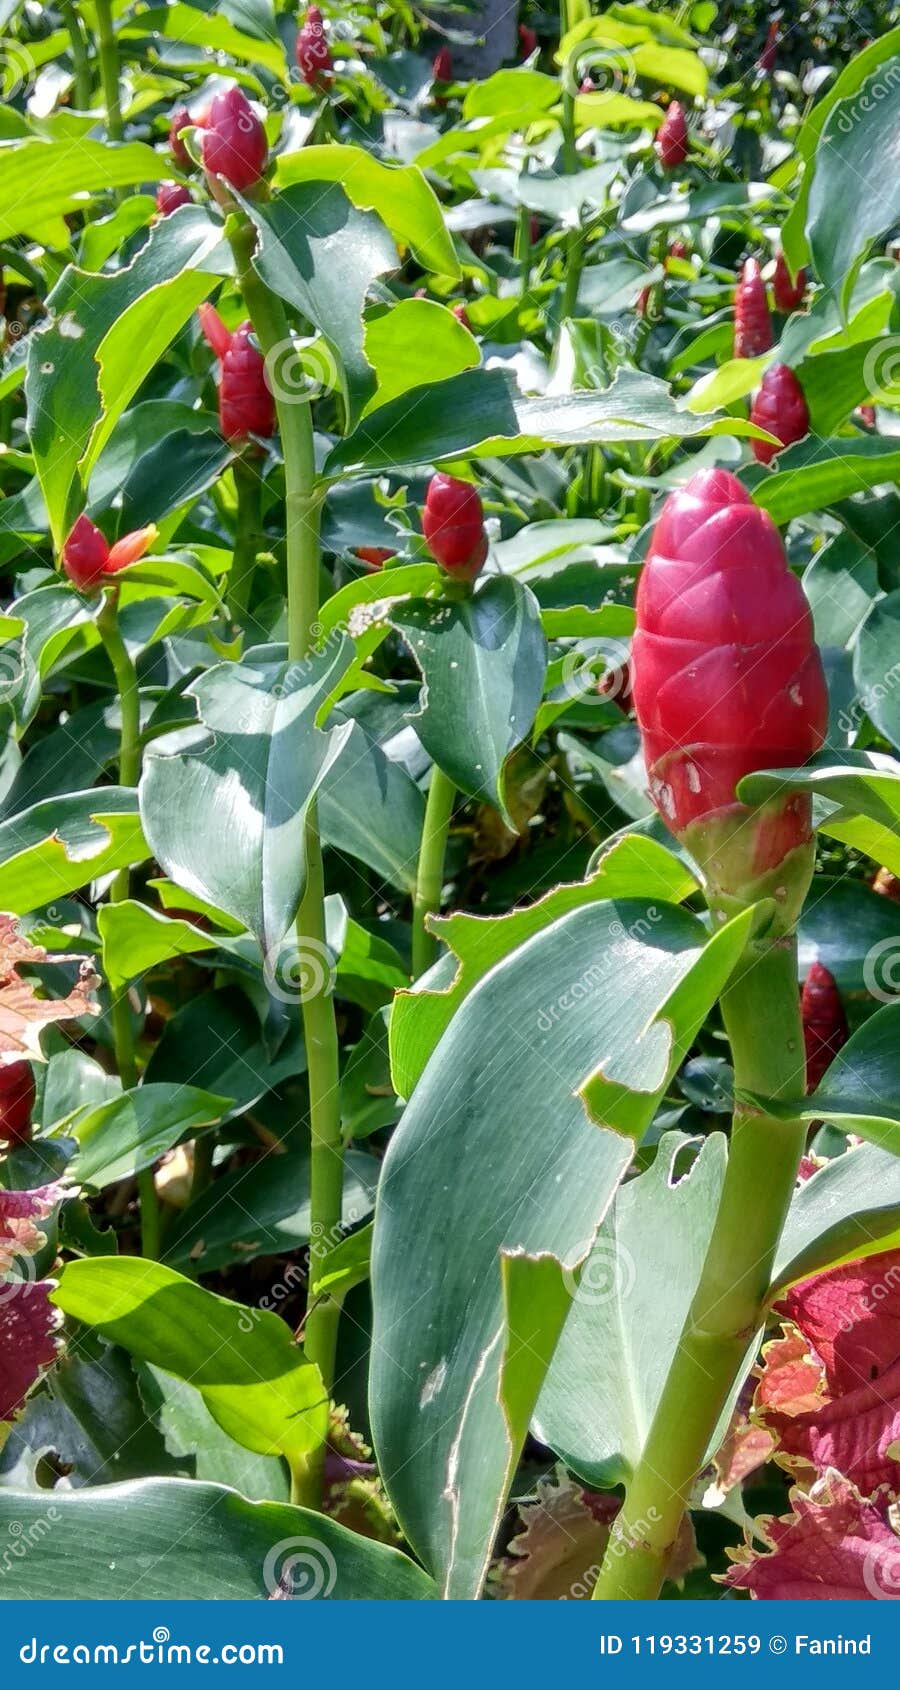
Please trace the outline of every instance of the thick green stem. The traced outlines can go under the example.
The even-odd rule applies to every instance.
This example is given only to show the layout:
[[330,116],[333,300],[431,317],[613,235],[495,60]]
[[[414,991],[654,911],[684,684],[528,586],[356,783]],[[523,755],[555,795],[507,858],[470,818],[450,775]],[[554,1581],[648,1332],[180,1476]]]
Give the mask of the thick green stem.
[[[737,1103],[725,1181],[703,1271],[673,1363],[611,1537],[594,1593],[601,1600],[657,1598],[691,1491],[761,1323],[776,1251],[792,1195],[805,1138],[805,1123],[768,1117]],[[804,1062],[793,939],[756,941],[721,999],[734,1062],[736,1098],[748,1092],[778,1097],[796,1095],[804,1090]]]
[[530,283],[531,259],[531,213],[526,205],[520,205],[518,213],[514,245],[514,256],[521,269],[520,295],[523,300],[527,295]]
[[[119,779],[122,786],[136,786],[140,775],[140,700],[137,676],[118,626],[117,610],[118,592],[111,589],[97,617],[97,629],[114,673],[121,715],[119,766]],[[137,1065],[128,988],[116,995],[111,995],[111,1020],[117,1069],[123,1086],[127,1091],[137,1084]],[[154,1260],[159,1254],[161,1230],[158,1195],[156,1191],[153,1168],[138,1173],[142,1242],[142,1255]],[[129,869],[125,867],[116,874],[109,892],[110,903],[115,903],[128,898],[130,885]]]
[[[301,395],[280,393],[273,382],[285,472],[288,621],[289,658],[301,661],[315,645],[319,596],[321,490],[317,487],[311,406]],[[301,1004],[307,1063],[311,1133],[310,1231],[319,1266],[341,1239],[343,1172],[338,1035],[330,979],[324,978]],[[234,219],[229,229],[241,290],[268,369],[274,373],[278,357],[288,355],[291,333],[281,302],[260,279],[251,263],[256,234],[248,219]],[[312,958],[312,974],[322,975],[321,960],[327,953],[322,854],[314,802],[308,812],[306,832],[307,880],[297,919],[299,956]],[[306,1316],[304,1354],[320,1368],[326,1396],[332,1394],[340,1304],[328,1297],[314,1301]],[[302,1471],[292,1474],[292,1496],[310,1507],[321,1504],[325,1442],[309,1456]]]
[[74,0],[60,0],[60,13],[69,36],[72,58],[75,103],[78,111],[87,111],[91,100],[91,78],[89,58],[86,41],[81,21],[75,9]]
[[[565,243],[563,297],[561,312],[562,321],[572,316],[576,308],[584,254],[584,238],[580,221],[576,221],[567,230]],[[565,87],[562,99],[563,167],[566,174],[572,174],[578,170],[578,157],[575,138],[575,100],[573,94]]]
[[446,845],[456,793],[455,785],[435,763],[432,768],[421,842],[414,899],[412,943],[412,971],[414,980],[425,972],[434,960],[438,943],[426,927],[426,918],[440,911]]
[[232,566],[228,578],[228,600],[232,621],[239,630],[243,630],[247,619],[257,557],[260,547],[261,496],[262,486],[259,471],[249,459],[242,454],[234,461],[233,472],[237,497],[237,516]]
[[101,83],[106,114],[108,138],[113,141],[121,141],[123,133],[123,124],[120,99],[118,46],[115,37],[110,0],[94,0],[97,19],[98,37],[97,41]]

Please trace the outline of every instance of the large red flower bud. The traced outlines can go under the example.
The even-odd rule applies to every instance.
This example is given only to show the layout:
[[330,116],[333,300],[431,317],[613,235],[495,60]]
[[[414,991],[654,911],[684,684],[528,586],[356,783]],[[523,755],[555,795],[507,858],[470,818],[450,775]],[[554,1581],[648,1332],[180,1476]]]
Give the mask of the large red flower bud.
[[672,832],[684,840],[706,874],[711,901],[723,908],[764,895],[774,896],[791,926],[812,871],[810,799],[801,795],[782,796],[753,811],[738,803],[734,793],[740,779],[757,770],[801,765],[822,744],[827,720],[827,691],[807,600],[788,566],[780,536],[769,515],[753,503],[740,483],[723,469],[702,470],[667,499],[655,529],[637,593],[637,626],[631,653],[633,694],[653,799]]
[[242,191],[254,186],[261,179],[268,158],[268,147],[264,129],[242,91],[236,85],[213,98],[202,137],[202,155],[204,167],[209,174],[222,176],[233,188]]
[[665,170],[673,170],[684,164],[688,155],[688,127],[684,110],[679,101],[671,101],[663,121],[656,133],[655,146],[660,163]]
[[779,250],[777,255],[773,280],[773,296],[777,310],[785,314],[792,312],[802,304],[806,286],[806,270],[801,267],[793,281],[783,252]]
[[766,40],[757,60],[757,67],[766,74],[770,74],[775,70],[777,62],[777,50],[779,39],[779,26],[775,20],[769,23]]
[[181,136],[180,131],[191,126],[193,121],[189,112],[185,106],[178,106],[171,115],[168,139],[169,148],[175,162],[183,169],[188,170],[192,168],[194,163]]
[[309,6],[303,25],[296,38],[295,55],[298,68],[305,82],[310,86],[326,86],[331,79],[329,74],[333,63],[324,28],[322,14],[318,6]]
[[89,590],[97,585],[105,571],[109,555],[109,546],[103,534],[83,512],[73,526],[63,546],[62,561],[65,572],[74,585],[82,591]]
[[803,438],[809,431],[809,414],[802,388],[793,371],[785,364],[773,364],[764,374],[761,385],[752,402],[750,413],[751,422],[776,436],[781,444],[780,448],[758,439],[751,440],[752,452],[760,463],[769,464],[778,451]]
[[478,575],[487,557],[488,543],[484,528],[482,503],[477,490],[469,484],[439,472],[432,478],[427,492],[422,521],[424,537],[437,562],[450,575],[459,580],[471,581]]
[[807,1092],[814,1091],[834,1058],[849,1036],[848,1023],[834,976],[820,963],[814,960],[809,970],[801,994],[801,1015],[803,1028],[806,1060]]
[[535,29],[520,22],[517,30],[519,45],[520,59],[528,59],[538,46],[538,37]]
[[162,216],[167,216],[183,205],[193,203],[191,194],[188,188],[177,183],[164,181],[158,185],[156,197],[156,210]]
[[276,432],[275,402],[266,382],[264,359],[252,337],[252,324],[246,320],[233,333],[228,330],[214,307],[206,301],[198,311],[202,332],[220,361],[219,404],[220,427],[225,440],[237,442],[252,434],[267,438]]
[[29,1062],[23,1060],[0,1066],[0,1145],[13,1146],[26,1142],[31,1138],[31,1118],[35,1096],[35,1082],[32,1068]]
[[764,285],[757,260],[750,257],[744,264],[735,294],[734,307],[734,357],[739,358],[756,357],[770,350],[774,343],[772,327]]

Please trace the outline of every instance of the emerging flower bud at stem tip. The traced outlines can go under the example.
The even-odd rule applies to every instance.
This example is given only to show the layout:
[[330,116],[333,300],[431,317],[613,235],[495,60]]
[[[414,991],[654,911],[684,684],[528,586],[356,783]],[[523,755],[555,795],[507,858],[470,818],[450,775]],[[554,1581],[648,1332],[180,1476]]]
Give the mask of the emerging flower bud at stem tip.
[[264,129],[244,94],[236,85],[212,99],[202,138],[202,155],[204,168],[210,176],[222,176],[231,187],[243,191],[255,186],[261,179],[267,163],[268,147]]
[[774,898],[782,931],[793,926],[812,871],[810,798],[792,793],[752,810],[736,801],[737,782],[757,770],[787,768],[804,763],[822,744],[827,721],[827,691],[807,600],[788,566],[778,529],[734,477],[721,469],[704,470],[667,499],[654,532],[637,593],[637,626],[631,653],[634,698],[652,796],[671,831],[686,844],[705,874],[710,904],[726,912],[762,897]]
[[198,310],[201,330],[220,362],[219,401],[220,429],[225,440],[239,442],[252,435],[268,438],[276,432],[276,412],[274,399],[267,385],[264,360],[254,340],[251,322],[247,319],[233,333],[229,331],[213,306],[206,301]]
[[159,215],[168,216],[181,206],[193,203],[191,194],[188,188],[177,183],[164,181],[158,185],[156,197],[156,208]]
[[295,46],[295,57],[302,79],[311,87],[327,87],[331,81],[332,57],[327,43],[321,10],[316,6],[309,6],[303,25],[297,36]]
[[688,155],[688,129],[686,115],[679,101],[671,101],[663,121],[656,133],[655,147],[660,164],[664,170],[673,170],[684,164]]
[[63,569],[70,580],[81,592],[90,592],[99,588],[105,576],[117,573],[144,555],[157,538],[158,530],[155,524],[127,534],[110,547],[101,530],[83,513],[75,523],[63,546],[62,555]]
[[749,257],[744,264],[735,294],[734,307],[734,358],[749,358],[759,356],[771,349],[774,343],[772,326],[765,289],[757,260]]
[[[754,397],[750,412],[750,421],[775,436],[784,448],[803,438],[809,431],[809,414],[802,388],[793,371],[784,364],[773,364],[764,374],[760,388]],[[769,464],[780,448],[763,441],[753,439],[750,446],[759,463]]]
[[479,573],[487,557],[488,543],[484,528],[482,503],[477,490],[470,484],[439,472],[430,481],[423,511],[422,526],[425,539],[436,561],[447,574],[460,581],[472,581]]

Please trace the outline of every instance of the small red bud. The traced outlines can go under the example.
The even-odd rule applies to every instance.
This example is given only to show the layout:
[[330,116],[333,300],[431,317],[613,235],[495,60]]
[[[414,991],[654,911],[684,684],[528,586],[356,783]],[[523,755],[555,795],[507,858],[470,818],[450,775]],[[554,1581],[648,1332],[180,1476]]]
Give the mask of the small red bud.
[[484,529],[483,508],[479,494],[473,486],[443,473],[437,473],[430,482],[423,511],[422,526],[425,539],[438,564],[450,575],[459,580],[470,581],[478,575],[487,557],[488,543]]
[[445,44],[437,52],[432,63],[432,81],[446,83],[453,80],[453,72],[452,55],[449,47]]
[[105,573],[114,575],[145,555],[155,542],[159,531],[154,523],[132,532],[116,541],[110,549],[105,568]]
[[203,302],[198,308],[198,316],[202,332],[217,358],[221,361],[231,344],[231,333],[225,325],[215,307],[210,302]]
[[538,46],[538,39],[537,32],[530,26],[520,23],[518,27],[518,37],[521,59],[528,59]]
[[179,132],[183,129],[190,127],[193,121],[189,112],[186,107],[180,106],[173,112],[171,117],[168,138],[169,149],[175,162],[182,168],[186,170],[193,168],[194,163]]
[[240,191],[253,187],[260,181],[267,163],[268,147],[264,128],[241,90],[236,85],[215,97],[211,105],[202,138],[202,154],[204,167],[211,176],[221,176],[232,187]]
[[770,74],[775,70],[777,62],[777,50],[779,39],[779,31],[777,22],[772,21],[768,28],[766,41],[757,60],[757,67],[766,74]]
[[685,163],[688,155],[688,131],[686,115],[679,101],[671,101],[663,121],[656,133],[655,146],[660,163],[665,170],[676,169]]
[[276,413],[274,400],[266,381],[264,360],[253,338],[252,324],[246,320],[233,333],[228,330],[214,307],[206,301],[197,309],[202,332],[220,361],[219,404],[220,429],[225,440],[238,442],[251,434],[268,438],[276,432]]
[[32,1068],[29,1062],[22,1060],[9,1063],[0,1067],[0,1142],[8,1146],[14,1146],[29,1141],[32,1135],[31,1118],[35,1096],[35,1082]]
[[803,302],[806,285],[806,270],[802,267],[797,273],[796,277],[793,281],[783,251],[778,251],[773,279],[773,294],[775,305],[778,311],[787,314],[798,308]]
[[183,205],[193,203],[192,196],[187,187],[176,183],[163,181],[158,187],[156,197],[156,210],[162,216],[167,216]]
[[801,1010],[806,1060],[807,1092],[814,1092],[836,1054],[847,1041],[849,1034],[847,1021],[837,985],[831,973],[819,961],[814,961],[809,970],[801,993]]
[[325,87],[331,80],[332,58],[325,33],[321,10],[316,6],[309,6],[303,25],[296,38],[295,55],[298,68],[304,81],[311,87]]
[[683,239],[677,238],[671,242],[669,249],[669,256],[674,259],[687,260],[690,255],[688,247]]
[[359,546],[354,549],[357,557],[372,571],[380,570],[389,559],[397,554],[395,550],[376,546]]
[[877,419],[875,406],[869,404],[858,407],[858,413],[861,421],[868,427],[873,429],[876,427]]
[[88,591],[96,587],[104,574],[109,556],[109,549],[106,539],[93,522],[83,513],[76,521],[63,546],[62,555],[63,568],[68,577],[79,590]]
[[778,451],[802,439],[809,431],[809,414],[802,388],[794,372],[785,364],[773,364],[766,371],[751,406],[750,421],[776,436],[781,443],[779,448],[756,438],[750,442],[753,453],[759,463],[769,464]]
[[472,332],[472,326],[468,316],[465,304],[462,302],[458,302],[452,306],[452,314],[463,327]]
[[771,320],[764,285],[757,260],[749,257],[743,266],[734,299],[734,358],[749,358],[758,356],[770,350],[774,344]]

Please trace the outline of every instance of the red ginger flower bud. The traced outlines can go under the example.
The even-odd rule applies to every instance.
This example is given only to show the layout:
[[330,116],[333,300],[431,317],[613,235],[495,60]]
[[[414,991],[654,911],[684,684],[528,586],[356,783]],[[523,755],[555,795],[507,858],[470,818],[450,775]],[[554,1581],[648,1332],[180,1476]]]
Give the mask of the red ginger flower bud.
[[262,177],[268,157],[268,145],[263,127],[240,88],[234,86],[212,99],[202,139],[202,155],[204,167],[211,176],[220,175],[234,188],[240,191],[253,187]]
[[164,181],[158,185],[156,197],[156,210],[162,216],[167,216],[183,205],[193,203],[192,196],[188,188],[177,183]]
[[156,539],[159,530],[154,524],[126,535],[110,548],[102,532],[83,512],[74,525],[63,546],[62,560],[65,573],[81,592],[90,591],[99,586],[104,576],[116,573],[143,555]]
[[846,1043],[849,1036],[848,1023],[834,976],[820,963],[814,960],[809,970],[801,994],[801,1010],[806,1060],[807,1092],[814,1091],[839,1050]]
[[517,31],[521,58],[526,59],[536,50],[538,43],[537,33],[532,27],[519,23]]
[[660,163],[665,170],[675,169],[684,164],[688,155],[688,131],[686,115],[679,101],[671,101],[663,121],[656,133],[655,146]]
[[827,690],[806,597],[788,566],[780,536],[767,513],[753,503],[739,481],[722,469],[703,470],[667,499],[655,529],[637,593],[637,627],[631,651],[632,685],[652,796],[671,831],[683,840],[706,872],[711,901],[723,908],[764,895],[774,896],[791,926],[812,871],[810,799],[801,795],[780,796],[752,812],[734,797],[738,781],[756,770],[801,765],[822,744],[827,720]]
[[26,1142],[31,1138],[31,1118],[35,1095],[35,1082],[32,1068],[29,1062],[23,1060],[0,1066],[0,1144],[12,1146]]
[[783,252],[779,250],[777,255],[773,280],[773,296],[777,310],[785,314],[792,312],[802,304],[806,287],[806,270],[801,267],[793,281]]
[[779,31],[777,22],[773,21],[769,24],[766,41],[757,60],[757,67],[765,73],[770,74],[776,69],[777,58],[777,49],[779,38]]
[[175,162],[183,169],[188,170],[192,168],[194,163],[180,134],[181,130],[190,127],[193,121],[189,112],[185,106],[178,106],[171,115],[168,139],[169,148]]
[[389,559],[397,554],[395,550],[376,546],[359,546],[355,548],[355,555],[372,571],[380,570]]
[[326,38],[321,11],[317,6],[309,6],[303,25],[296,38],[295,55],[298,68],[305,82],[311,87],[328,85],[333,62]]
[[761,385],[752,402],[750,413],[750,421],[776,436],[781,443],[780,448],[755,438],[750,441],[753,454],[760,463],[769,464],[778,451],[803,438],[809,431],[809,414],[802,388],[793,371],[784,364],[772,364],[764,374]]
[[680,238],[676,238],[671,242],[668,252],[668,256],[674,259],[686,260],[690,256],[688,247],[685,241]]
[[465,303],[460,301],[452,306],[452,313],[461,326],[472,332],[472,326],[466,308]]
[[739,358],[756,357],[770,350],[774,344],[772,327],[764,285],[757,260],[750,257],[744,264],[735,294],[734,307],[734,357]]
[[437,52],[432,63],[432,80],[439,82],[450,82],[453,78],[452,54],[449,47],[445,44]]
[[424,506],[422,522],[424,537],[437,562],[450,576],[463,581],[471,581],[478,575],[487,557],[488,543],[484,528],[482,503],[477,490],[469,484],[439,472],[430,481]]
[[274,400],[266,382],[264,358],[252,339],[252,326],[248,319],[232,333],[228,330],[214,307],[206,301],[198,310],[202,332],[220,361],[219,412],[221,433],[227,441],[241,441],[251,434],[267,437],[276,433],[276,416]]

